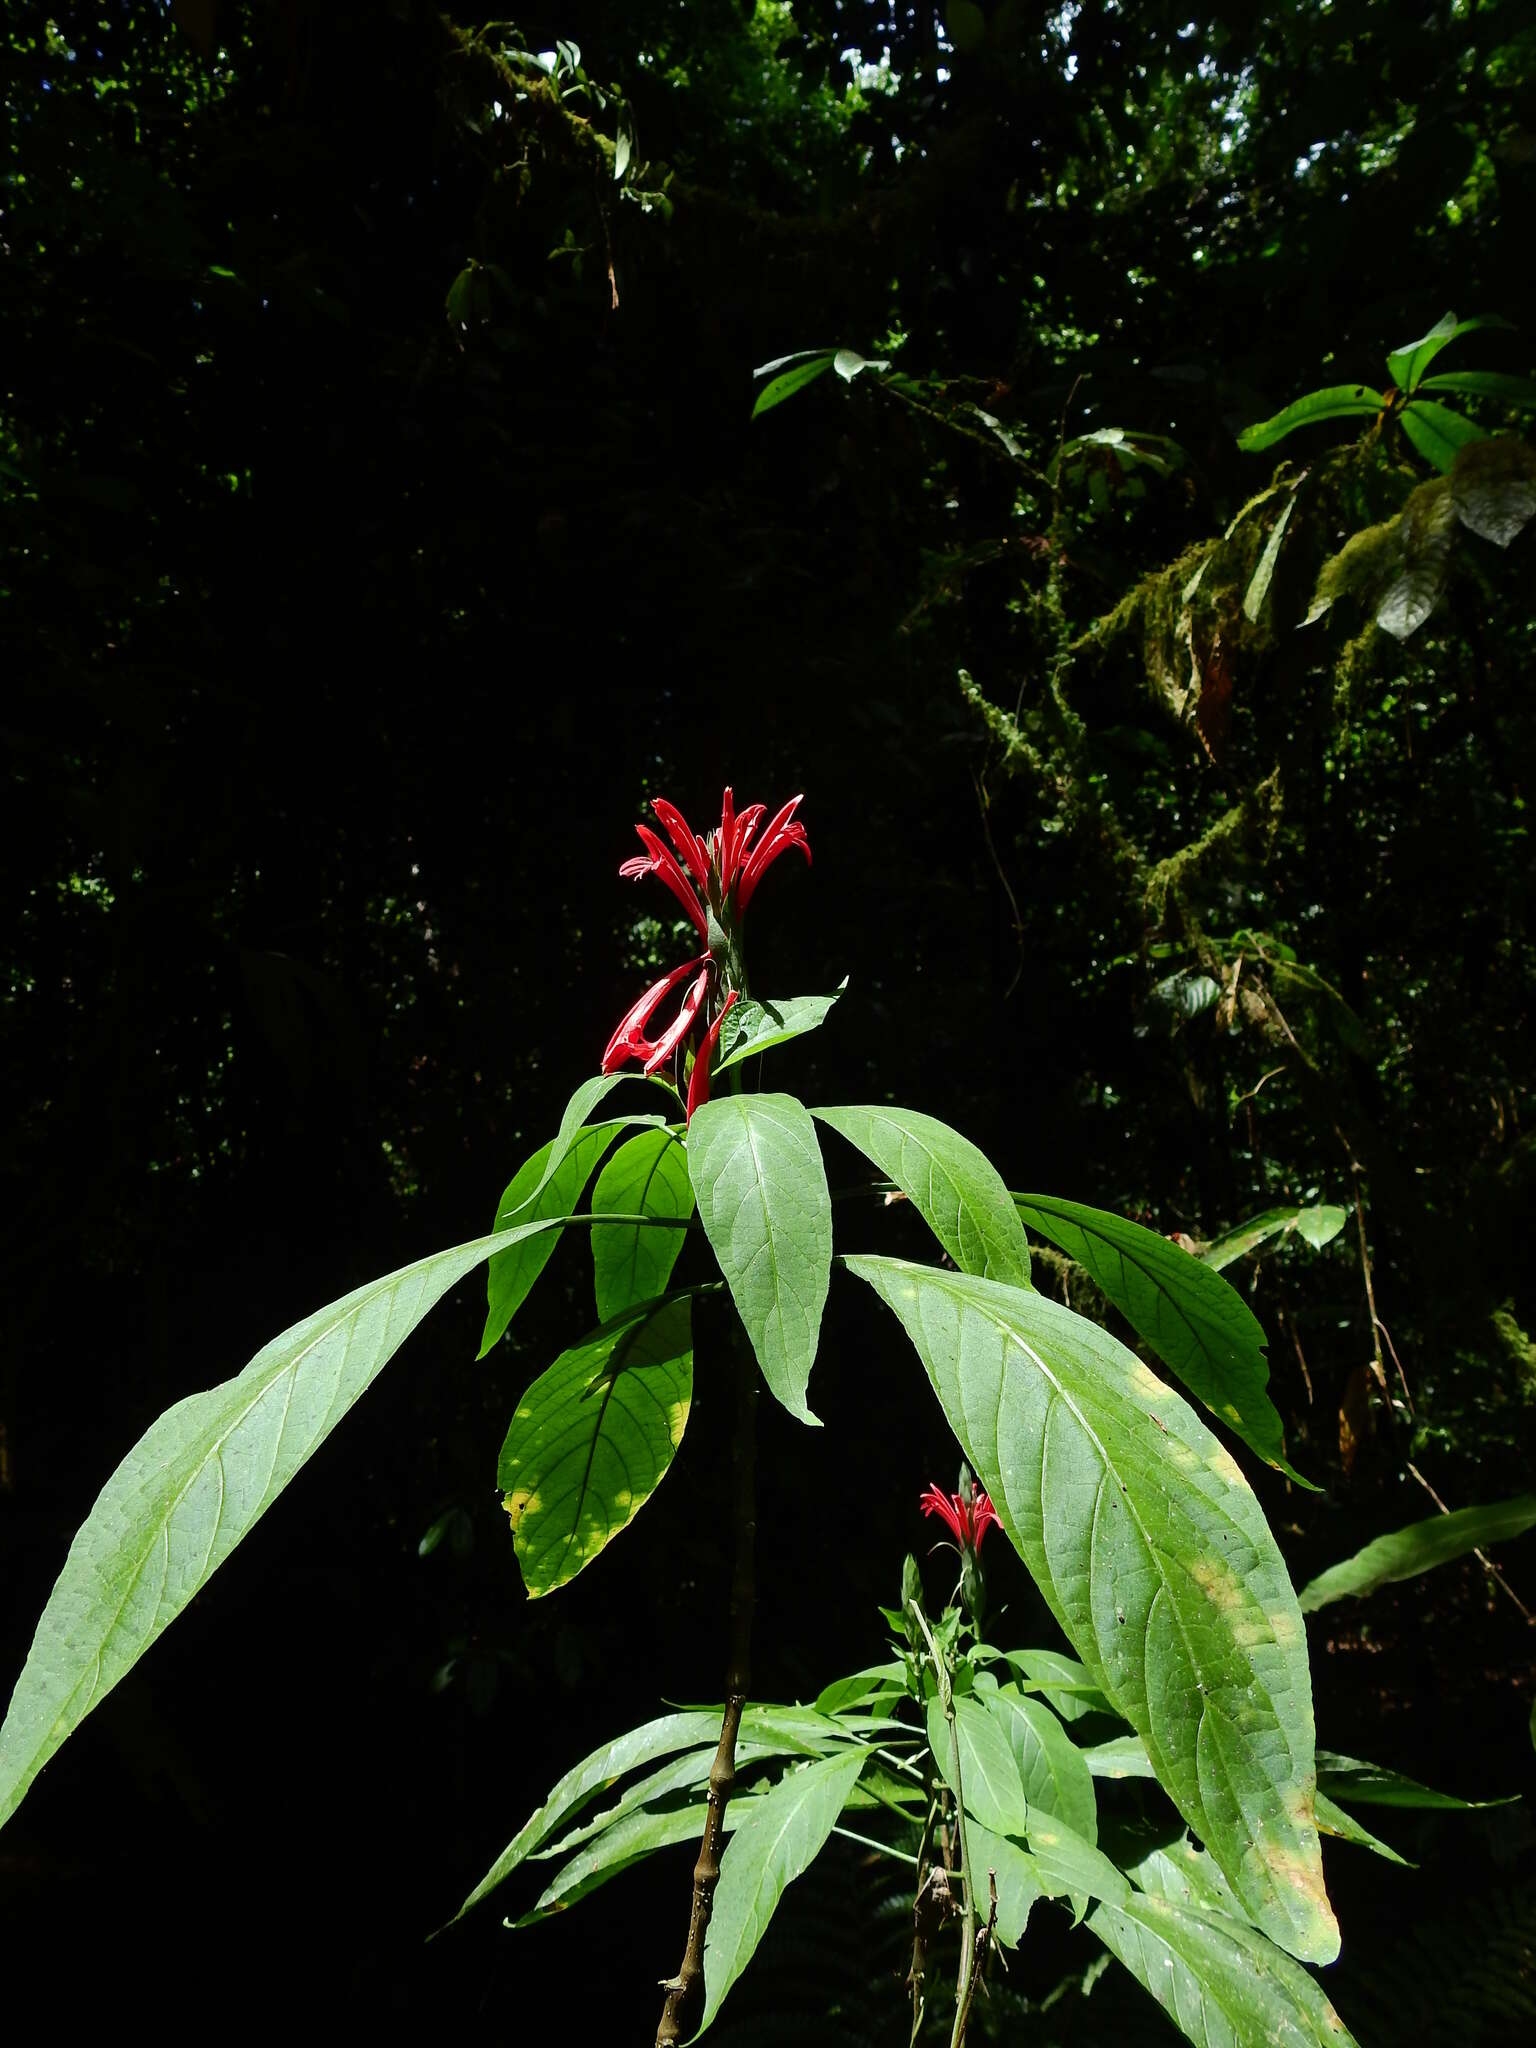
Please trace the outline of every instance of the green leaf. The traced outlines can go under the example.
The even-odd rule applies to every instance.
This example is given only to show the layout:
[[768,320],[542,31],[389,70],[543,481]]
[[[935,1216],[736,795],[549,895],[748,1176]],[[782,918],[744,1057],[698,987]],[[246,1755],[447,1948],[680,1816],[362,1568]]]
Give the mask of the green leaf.
[[[983,1826],[998,1834],[1024,1836],[1029,1824],[1029,1808],[1008,1731],[979,1698],[962,1694],[953,1699],[956,1739],[960,1756],[960,1777],[965,1807]],[[929,1745],[941,1776],[952,1794],[957,1791],[948,1721],[937,1695],[927,1702],[926,1717]]]
[[780,1093],[718,1097],[697,1109],[688,1132],[688,1164],[701,1219],[770,1390],[797,1419],[816,1424],[805,1398],[829,1282],[832,1237],[830,1196],[811,1115],[796,1099]]
[[[648,1810],[634,1811],[578,1850],[556,1875],[530,1911],[504,1924],[516,1930],[533,1925],[580,1902],[610,1879],[657,1850],[684,1841],[699,1841],[709,1809],[706,1802],[661,1813]],[[761,1794],[735,1791],[722,1825],[728,1834],[742,1826]]]
[[1199,2048],[1355,2048],[1352,2038],[1314,1978],[1259,1932],[1234,1918],[1178,1905],[1156,1896],[1134,1895],[1122,1905],[1101,1904],[1088,1919],[1089,1927],[1155,1998],[1182,2033]]
[[1007,1653],[1007,1663],[1020,1679],[1020,1690],[1038,1691],[1064,1721],[1070,1722],[1095,1712],[1112,1713],[1110,1704],[1083,1664],[1076,1659],[1052,1650],[1024,1650]]
[[1000,1724],[1008,1740],[1028,1805],[1031,1821],[1044,1813],[1064,1822],[1091,1845],[1097,1841],[1097,1807],[1092,1777],[1086,1760],[1049,1707],[1008,1687],[984,1696],[986,1712]]
[[[686,1152],[679,1136],[666,1128],[643,1131],[620,1147],[604,1168],[593,1191],[592,1207],[595,1212],[620,1212],[687,1222],[694,1206]],[[597,1314],[604,1323],[636,1304],[664,1294],[684,1241],[685,1232],[633,1225],[595,1225],[591,1233]]]
[[[236,1378],[175,1404],[155,1421],[110,1477],[76,1536],[42,1616],[0,1734],[0,1824],[10,1817],[39,1771],[83,1719],[193,1599],[436,1303],[508,1239],[503,1233],[449,1249],[365,1285],[268,1342]],[[525,1234],[559,1227],[543,1220],[520,1226]]]
[[1407,393],[1416,390],[1430,364],[1443,349],[1462,334],[1482,328],[1513,329],[1513,323],[1498,316],[1478,316],[1459,323],[1453,313],[1448,313],[1420,339],[1393,352],[1386,361],[1389,373],[1399,389]]
[[966,1855],[979,1924],[985,1925],[989,1913],[990,1877],[995,1876],[997,1896],[996,1938],[1003,1947],[1015,1947],[1025,1931],[1034,1902],[1048,1890],[1041,1880],[1045,1874],[1026,1850],[1016,1843],[987,1829],[967,1815],[965,1826]]
[[1501,435],[1467,446],[1458,453],[1451,480],[1457,514],[1463,526],[1500,547],[1508,547],[1536,514],[1536,451],[1517,436]]
[[1347,1220],[1348,1210],[1337,1205],[1319,1204],[1305,1207],[1287,1206],[1266,1210],[1198,1249],[1195,1256],[1204,1265],[1219,1272],[1268,1241],[1295,1232],[1318,1250],[1337,1236]]
[[995,1168],[974,1144],[935,1118],[914,1111],[871,1106],[817,1109],[812,1113],[866,1155],[909,1198],[959,1269],[1022,1287],[1029,1286],[1029,1257],[1024,1231],[1009,1194]]
[[718,1710],[696,1710],[662,1716],[600,1746],[565,1774],[462,1903],[454,1919],[461,1918],[553,1834],[565,1819],[582,1808],[591,1797],[623,1775],[667,1755],[718,1741],[721,1717]]
[[759,394],[750,415],[754,419],[773,409],[824,374],[834,363],[834,351],[813,356],[776,376]]
[[1317,1490],[1285,1460],[1282,1422],[1267,1394],[1266,1334],[1241,1297],[1205,1262],[1143,1226],[1087,1206],[1038,1195],[1014,1196],[1022,1220],[1080,1263],[1141,1337],[1211,1412],[1232,1428],[1261,1458],[1305,1487]]
[[1536,411],[1536,381],[1529,378],[1492,372],[1473,371],[1461,373],[1444,373],[1422,379],[1419,388],[1423,390],[1446,390],[1459,395],[1491,398],[1521,410]]
[[901,1662],[894,1661],[871,1667],[828,1684],[814,1702],[815,1710],[823,1714],[835,1715],[844,1709],[864,1705],[873,1701],[904,1697],[907,1689],[906,1668]]
[[[521,1200],[521,1207],[532,1213],[532,1205],[564,1162],[591,1114],[618,1085],[643,1078],[634,1072],[594,1076],[576,1088],[562,1116],[555,1139],[550,1144],[541,1173]],[[612,1128],[642,1126],[664,1126],[668,1119],[658,1114],[638,1114],[615,1120]],[[508,1210],[508,1222],[528,1220],[516,1210]]]
[[802,1874],[823,1847],[867,1760],[864,1750],[854,1749],[793,1771],[754,1806],[724,1853],[705,1950],[705,2009],[698,2033],[708,2029],[728,1992],[750,1960],[787,1885]]
[[1286,1568],[1250,1489],[1231,1457],[1182,1400],[1108,1333],[1036,1293],[884,1258],[855,1257],[846,1266],[875,1289],[905,1325],[972,1468],[1073,1647],[1114,1706],[1145,1740],[1159,1779],[1192,1829],[1211,1850],[1254,1919],[1305,1961],[1336,1956],[1339,1936],[1325,1893],[1312,1805],[1314,1773],[1311,1691],[1303,1624]]
[[1473,1810],[1513,1803],[1521,1797],[1517,1794],[1482,1800],[1467,1800],[1428,1788],[1405,1776],[1375,1764],[1328,1751],[1318,1751],[1318,1786],[1336,1800],[1350,1803],[1425,1810]]
[[[567,1217],[574,1211],[598,1158],[625,1124],[616,1122],[581,1129],[554,1175],[545,1174],[554,1140],[542,1147],[519,1170],[499,1201],[494,1228],[498,1232],[508,1231],[514,1215],[522,1222]],[[478,1358],[483,1359],[498,1343],[556,1248],[562,1231],[553,1229],[522,1239],[493,1255],[487,1266],[488,1311]],[[636,1233],[665,1241],[673,1234],[659,1231]],[[673,1253],[680,1249],[682,1233],[678,1231]],[[530,1205],[529,1193],[538,1190]]]
[[1339,1599],[1364,1597],[1384,1585],[1411,1578],[1484,1546],[1516,1537],[1536,1523],[1536,1495],[1528,1495],[1432,1517],[1376,1539],[1350,1559],[1341,1562],[1312,1580],[1300,1594],[1301,1611],[1312,1612]]
[[1294,491],[1272,527],[1248,585],[1243,601],[1243,613],[1252,622],[1258,622],[1271,583],[1288,523],[1297,503]]
[[1123,1873],[1095,1846],[1055,1816],[1037,1814],[1032,1816],[1028,1832],[1028,1844],[1037,1883],[1052,1897],[1071,1896],[1076,1906],[1074,1923],[1081,1918],[1089,1898],[1116,1902],[1129,1901],[1132,1888]]
[[530,1598],[537,1598],[569,1582],[631,1521],[665,1475],[686,1426],[692,1394],[691,1302],[686,1298],[627,1312],[564,1353],[522,1394],[499,1455],[498,1477],[512,1526],[517,1559]]
[[1385,1859],[1405,1867],[1416,1867],[1336,1805],[1320,1788],[1315,1797],[1316,1821],[1321,1832],[1369,1849]]
[[1383,394],[1359,384],[1333,387],[1316,391],[1294,402],[1269,419],[1246,427],[1237,437],[1239,448],[1246,452],[1263,452],[1300,427],[1336,418],[1375,415],[1385,402]]
[[1240,1904],[1213,1858],[1196,1847],[1185,1833],[1142,1852],[1134,1861],[1124,1859],[1126,1872],[1138,1889],[1180,1907],[1224,1914],[1241,1921],[1246,1917]]
[[1463,415],[1434,401],[1414,399],[1403,410],[1400,416],[1404,432],[1416,450],[1442,472],[1449,472],[1460,448],[1471,442],[1487,438],[1485,431]]
[[1091,1776],[1117,1780],[1155,1777],[1145,1743],[1135,1734],[1111,1739],[1079,1751]]
[[734,1005],[722,1030],[720,1053],[713,1071],[716,1075],[754,1055],[818,1028],[849,984],[846,979],[829,995],[790,998],[780,1003],[748,1000]]

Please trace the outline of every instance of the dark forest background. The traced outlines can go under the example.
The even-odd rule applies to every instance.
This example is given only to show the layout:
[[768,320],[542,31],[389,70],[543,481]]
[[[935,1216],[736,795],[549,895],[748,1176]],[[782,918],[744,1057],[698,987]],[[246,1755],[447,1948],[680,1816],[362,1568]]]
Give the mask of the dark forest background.
[[[1313,427],[1293,457],[1315,477],[1263,618],[1241,610],[1264,522],[1220,548],[1190,625],[1172,594],[1285,456],[1241,454],[1235,432],[1314,386],[1363,379],[1451,308],[1515,323],[1459,343],[1467,365],[1529,373],[1536,314],[1536,23],[1514,0],[890,6],[887,0],[581,0],[500,26],[410,0],[107,0],[49,10],[17,0],[0,31],[7,127],[0,222],[0,540],[6,1269],[0,1369],[0,1664],[15,1672],[74,1527],[140,1430],[323,1301],[433,1248],[477,1236],[672,937],[669,900],[617,880],[644,802],[669,794],[703,830],[729,781],[741,803],[803,792],[815,867],[779,863],[752,912],[753,985],[779,996],[850,986],[824,1031],[776,1056],[807,1101],[898,1100],[955,1122],[1021,1187],[1102,1203],[1201,1244],[1277,1204],[1344,1204],[1349,1226],[1321,1251],[1294,1234],[1229,1270],[1271,1333],[1272,1389],[1316,1498],[1255,1478],[1297,1579],[1434,1507],[1414,1471],[1454,1508],[1526,1489],[1536,1417],[1532,1090],[1532,542],[1459,542],[1433,619],[1401,644],[1346,605],[1300,629],[1317,563],[1430,474],[1387,424]],[[526,2033],[558,1985],[584,1997],[574,2038],[636,2037],[682,1947],[689,1852],[555,1925],[512,1937],[496,1912],[423,1946],[561,1769],[662,1702],[718,1698],[722,1412],[701,1322],[699,1396],[677,1469],[618,1549],[548,1602],[526,1602],[493,1479],[515,1391],[585,1325],[583,1247],[567,1242],[509,1338],[478,1366],[479,1290],[445,1303],[222,1576],[53,1764],[0,1844],[8,2002],[169,1998],[236,2028],[311,2017]],[[816,1380],[820,1433],[765,1416],[757,1690],[793,1698],[878,1655],[921,1491],[956,1455],[914,1360],[835,1286]],[[1521,2039],[1536,2000],[1536,1848],[1525,1806],[1399,1828],[1418,1873],[1328,1846],[1346,1949],[1329,1991],[1361,2039]],[[1312,1638],[1320,1740],[1467,1795],[1531,1789],[1532,1631],[1472,1560],[1321,1618]],[[793,1909],[727,2017],[795,2041],[836,2002],[879,1998],[852,1861]],[[1033,2040],[1164,2037],[1149,2000],[1107,1984],[1031,2020]],[[818,381],[754,421],[757,365],[825,345],[892,366]],[[1090,1959],[1053,1921],[1014,1980],[1041,1995]],[[1021,1635],[1047,1627],[1022,1571],[998,1570]],[[1507,1551],[1508,1588],[1536,1602],[1531,1540]],[[555,79],[518,56],[567,42]],[[1490,432],[1522,420],[1472,399]]]

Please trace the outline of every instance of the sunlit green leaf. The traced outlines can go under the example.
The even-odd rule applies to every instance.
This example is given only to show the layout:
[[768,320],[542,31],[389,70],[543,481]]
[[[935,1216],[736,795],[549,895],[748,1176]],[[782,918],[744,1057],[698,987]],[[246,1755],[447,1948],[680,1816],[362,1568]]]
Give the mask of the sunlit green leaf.
[[847,1267],[874,1287],[907,1328],[969,1461],[1069,1640],[1118,1711],[1143,1736],[1162,1785],[1221,1866],[1255,1921],[1305,1960],[1332,1960],[1339,1934],[1324,1889],[1312,1803],[1314,1772],[1311,1691],[1303,1624],[1284,1563],[1240,1469],[1183,1401],[1108,1333],[1036,1293],[890,1259],[854,1256]]
[[1317,1754],[1319,1787],[1341,1802],[1425,1810],[1469,1810],[1513,1803],[1521,1795],[1515,1794],[1472,1801],[1428,1788],[1408,1777],[1375,1764],[1322,1749]]
[[1258,621],[1273,578],[1287,526],[1298,501],[1294,492],[1283,508],[1271,529],[1247,587],[1243,601],[1243,614],[1252,622]]
[[[983,1826],[999,1834],[1024,1836],[1029,1822],[1029,1809],[1014,1752],[1007,1730],[979,1698],[963,1694],[953,1700],[955,1723],[954,1743],[959,1749],[960,1779],[965,1807]],[[927,1702],[926,1716],[929,1747],[942,1778],[952,1793],[957,1791],[949,1722],[937,1695]]]
[[1522,1495],[1504,1501],[1427,1518],[1374,1540],[1358,1553],[1314,1578],[1300,1593],[1301,1611],[1311,1612],[1342,1598],[1362,1598],[1384,1585],[1411,1578],[1479,1548],[1516,1537],[1536,1523],[1536,1495]]
[[1318,390],[1294,402],[1269,419],[1247,427],[1237,436],[1239,447],[1246,452],[1263,452],[1300,427],[1336,418],[1373,416],[1385,402],[1382,394],[1364,385],[1346,385]]
[[789,998],[780,1003],[749,1000],[733,1005],[722,1031],[719,1054],[713,1073],[718,1074],[752,1056],[818,1028],[847,987],[847,978],[829,995]]
[[1469,443],[1486,438],[1486,432],[1464,416],[1434,401],[1415,399],[1404,408],[1400,416],[1404,433],[1419,453],[1443,472],[1450,471],[1458,450]]
[[1315,1809],[1319,1830],[1323,1833],[1369,1849],[1385,1859],[1405,1867],[1416,1867],[1333,1802],[1320,1788],[1315,1797]]
[[753,419],[773,409],[828,371],[834,363],[834,352],[816,354],[774,377],[757,396],[751,415]]
[[[625,1124],[613,1122],[581,1128],[553,1176],[545,1174],[554,1140],[540,1149],[521,1167],[498,1204],[494,1230],[507,1231],[514,1216],[521,1222],[564,1217],[574,1212],[598,1159]],[[492,1256],[487,1265],[487,1316],[478,1357],[484,1358],[498,1343],[555,1250],[561,1234],[557,1228],[522,1238]],[[652,1231],[645,1234],[658,1239],[676,1238],[673,1253],[681,1247],[682,1233]]]
[[1023,1226],[1000,1176],[978,1147],[939,1120],[915,1111],[877,1106],[816,1109],[813,1114],[865,1154],[907,1196],[959,1269],[1026,1287],[1029,1283],[1029,1256]]
[[985,1710],[1002,1728],[1012,1752],[1032,1820],[1042,1814],[1057,1817],[1089,1843],[1097,1842],[1097,1808],[1092,1778],[1087,1762],[1049,1706],[1010,1687],[1004,1687],[984,1697]]
[[1512,329],[1513,323],[1499,316],[1478,316],[1459,322],[1453,313],[1448,313],[1420,339],[1392,352],[1387,359],[1389,374],[1399,389],[1406,393],[1417,389],[1429,366],[1443,349],[1463,334],[1483,328]]
[[1195,1255],[1201,1263],[1219,1272],[1267,1241],[1295,1232],[1317,1250],[1333,1240],[1344,1226],[1349,1211],[1339,1205],[1319,1204],[1307,1206],[1290,1205],[1266,1210],[1199,1248]]
[[1419,390],[1445,390],[1459,395],[1486,397],[1522,410],[1536,410],[1536,379],[1492,372],[1471,371],[1456,373],[1442,373],[1422,379]]
[[[684,1146],[676,1133],[665,1128],[643,1131],[619,1148],[603,1169],[593,1190],[592,1208],[595,1213],[622,1213],[684,1222],[693,1215],[693,1196]],[[599,1319],[606,1322],[639,1302],[656,1298],[665,1291],[684,1242],[684,1230],[605,1224],[591,1230],[596,1306]]]

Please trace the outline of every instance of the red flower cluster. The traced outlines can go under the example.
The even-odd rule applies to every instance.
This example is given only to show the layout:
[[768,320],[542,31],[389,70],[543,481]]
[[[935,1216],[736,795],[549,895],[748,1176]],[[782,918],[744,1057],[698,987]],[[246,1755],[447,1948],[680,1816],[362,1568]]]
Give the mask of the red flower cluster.
[[[736,928],[765,870],[780,853],[794,846],[811,859],[805,827],[793,818],[801,797],[789,801],[758,835],[767,807],[754,804],[737,817],[730,788],[724,791],[720,828],[704,837],[695,834],[675,806],[660,797],[651,805],[672,846],[644,824],[635,827],[646,852],[621,864],[620,874],[628,879],[655,874],[683,905],[705,945],[704,955],[679,967],[647,990],[617,1027],[602,1058],[602,1071],[611,1073],[631,1058],[640,1058],[646,1073],[654,1073],[676,1054],[701,1016],[708,1017],[711,995],[723,996],[695,1051],[687,1098],[687,1116],[709,1097],[710,1066],[723,1021],[741,991],[723,984],[726,963],[716,957],[719,938],[734,955]],[[654,1040],[645,1035],[651,1019],[668,995],[692,977],[674,1021]]]
[[968,1505],[961,1494],[945,1495],[936,1484],[931,1484],[920,1498],[920,1506],[924,1515],[939,1515],[951,1530],[962,1551],[978,1552],[987,1529],[1001,1523],[986,1492],[978,1487],[974,1489],[972,1504]]

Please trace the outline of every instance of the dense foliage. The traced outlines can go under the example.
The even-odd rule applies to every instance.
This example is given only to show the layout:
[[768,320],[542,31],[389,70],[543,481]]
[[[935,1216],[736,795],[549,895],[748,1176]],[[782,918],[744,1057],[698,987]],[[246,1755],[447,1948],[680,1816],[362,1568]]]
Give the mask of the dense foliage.
[[[1288,1459],[1328,1492],[1264,1491],[1296,1580],[1433,1507],[1497,1500],[1526,1484],[1536,1411],[1532,1223],[1531,529],[1490,539],[1391,406],[1313,421],[1266,448],[1238,436],[1318,387],[1390,389],[1384,360],[1447,314],[1496,316],[1428,368],[1470,384],[1439,399],[1491,434],[1521,437],[1535,330],[1536,35],[1514,4],[1204,6],[592,5],[495,25],[407,0],[104,3],[7,13],[0,407],[4,613],[11,1328],[0,1369],[0,1522],[13,1556],[12,1667],[101,1475],[151,1417],[350,1281],[480,1230],[647,968],[673,962],[672,924],[610,885],[627,818],[655,790],[808,789],[818,886],[790,874],[758,969],[771,987],[859,992],[800,1053],[802,1093],[911,1102],[975,1133],[1008,1175],[1206,1246],[1264,1323]],[[484,1450],[565,1321],[558,1285],[484,1367],[468,1295],[325,1454],[267,1564],[230,1566],[231,1618],[190,1613],[159,1680],[129,1682],[21,1821],[14,1871],[39,1929],[182,1864],[186,1829],[243,1867],[238,1902],[189,1904],[210,1983],[237,1950],[228,1923],[283,1898],[343,1927],[324,1967],[363,2006],[495,2012],[517,1973],[488,1930],[413,1949],[566,1759],[515,1750],[520,1716],[599,1740],[619,1725],[608,1696],[714,1698],[718,1656],[693,1640],[685,1516],[662,1488],[632,1538],[653,1598],[631,1611],[587,1575],[567,1604],[523,1606]],[[1396,1731],[1365,1752],[1468,1794],[1515,1788],[1533,1667],[1523,1615],[1468,1563],[1313,1635],[1319,1697]],[[814,1696],[914,1540],[911,1503],[946,1442],[936,1408],[894,1387],[850,1489],[838,1422],[863,1411],[826,1373],[826,1429],[764,1505],[788,1585],[763,1621],[768,1696]],[[1528,1824],[1491,1814],[1480,1886],[1502,1900],[1445,1952],[1497,1954],[1468,2010],[1493,2039],[1531,1951]],[[1357,2001],[1394,1995],[1389,1936],[1448,1911],[1406,1880],[1359,1930]],[[854,353],[752,418],[763,363],[837,347]],[[1106,1316],[1084,1247],[1040,1278]],[[672,1914],[640,1902],[634,1952],[670,1951]],[[1485,1779],[1451,1745],[1471,1726],[1508,1769]],[[1410,631],[1377,622],[1390,591],[1417,568]],[[133,1956],[153,1913],[131,1896],[111,1953]],[[682,1458],[713,1483],[706,1395]],[[215,1763],[232,1744],[256,1758],[238,1794]],[[300,1636],[279,1586],[316,1591]]]

